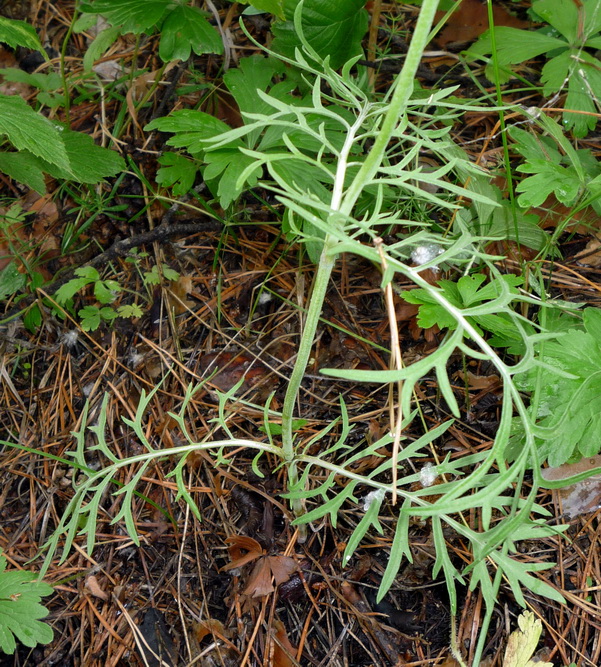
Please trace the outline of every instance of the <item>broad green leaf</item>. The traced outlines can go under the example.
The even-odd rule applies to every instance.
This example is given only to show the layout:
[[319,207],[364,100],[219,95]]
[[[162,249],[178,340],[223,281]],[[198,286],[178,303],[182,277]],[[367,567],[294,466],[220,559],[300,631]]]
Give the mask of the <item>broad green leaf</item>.
[[64,129],[61,134],[71,167],[70,173],[63,172],[61,176],[66,179],[75,180],[80,183],[95,184],[101,182],[104,178],[115,176],[125,168],[125,163],[122,157],[115,151],[96,145],[91,137],[82,133]]
[[579,19],[577,5],[573,0],[538,0],[532,4],[533,11],[545,21],[555,28],[560,34],[564,35],[569,42],[573,44],[577,38],[577,34],[579,27]]
[[576,137],[583,137],[596,127],[599,110],[598,102],[601,97],[601,61],[582,51],[579,55],[579,63],[569,80],[568,87],[568,93],[565,104],[565,108],[584,113],[575,113],[563,112],[564,128],[571,129]]
[[268,58],[257,55],[241,59],[237,68],[230,69],[223,75],[224,82],[237,103],[242,112],[263,113],[269,114],[273,111],[272,107],[258,94],[257,90],[266,92],[270,86],[274,76],[284,71],[285,67],[283,63],[274,58]]
[[18,267],[14,261],[12,261],[0,271],[0,301],[4,300],[8,297],[12,296],[18,292],[26,283],[26,275],[18,271]]
[[165,187],[171,187],[174,196],[183,196],[192,188],[198,169],[198,165],[193,161],[177,153],[171,152],[161,155],[158,161],[161,166],[157,171],[156,182]]
[[19,20],[10,19],[0,16],[0,41],[5,43],[12,48],[16,48],[20,46],[38,51],[47,58],[46,53],[43,48],[34,28],[26,22]]
[[47,74],[43,73],[29,73],[19,68],[6,68],[2,70],[2,75],[5,81],[21,82],[39,89],[43,91],[55,91],[62,86],[62,80],[60,76],[57,72],[51,72]]
[[231,149],[221,149],[207,153],[205,157],[206,166],[203,171],[203,176],[213,191],[215,191],[215,182],[217,186],[215,194],[219,197],[222,208],[227,208],[244,190],[254,187],[263,171],[259,165],[246,177],[244,182],[238,181],[247,168],[251,167],[256,162],[255,158],[243,154],[236,148]]
[[[321,58],[329,57],[331,66],[336,70],[351,58],[362,53],[361,42],[367,29],[368,14],[363,8],[366,0],[304,0],[301,23],[305,39]],[[294,57],[294,51],[301,43],[294,26],[293,17],[299,0],[284,0],[284,11],[287,21],[274,24],[272,30],[275,37],[272,45],[273,49],[289,57]]]
[[71,174],[71,167],[63,139],[62,134],[56,126],[40,114],[33,111],[21,97],[0,95],[0,134],[6,135],[9,141],[19,150],[24,149],[54,165],[67,174]]
[[[520,63],[557,48],[568,48],[564,40],[537,32],[530,32],[508,27],[496,27],[495,32],[497,51],[496,56],[500,65],[506,65]],[[479,56],[492,53],[492,42],[489,31],[485,31],[467,53],[468,58],[473,59]]]
[[574,67],[574,62],[571,57],[572,51],[566,50],[550,60],[543,66],[541,73],[541,82],[543,85],[543,94],[547,97],[560,90],[565,85],[568,80],[568,73],[570,69]]
[[122,318],[138,318],[143,316],[143,311],[141,307],[137,304],[128,304],[118,307],[117,312],[118,316]]
[[164,17],[171,0],[96,0],[91,3],[84,3],[82,10],[88,13],[102,14],[113,26],[120,26],[123,33],[130,32],[137,34],[148,32]]
[[91,71],[95,61],[102,57],[109,48],[117,39],[121,33],[121,29],[117,26],[109,27],[97,34],[97,35],[87,48],[83,60],[84,72],[89,72]]
[[26,185],[40,194],[44,194],[46,191],[43,169],[44,163],[33,155],[23,150],[18,152],[4,153],[0,152],[0,171],[17,181]]
[[176,60],[188,61],[192,51],[198,55],[208,53],[223,54],[223,42],[218,32],[212,27],[203,14],[198,8],[184,5],[179,5],[168,14],[161,27],[161,37],[159,47],[159,55],[164,62]]
[[22,570],[6,571],[7,560],[0,555],[0,648],[4,653],[13,654],[16,648],[16,640],[28,647],[34,647],[37,643],[48,644],[53,640],[54,634],[51,627],[38,619],[46,617],[49,612],[40,602],[42,597],[50,596],[54,591],[52,587],[45,583],[37,580],[37,573]]

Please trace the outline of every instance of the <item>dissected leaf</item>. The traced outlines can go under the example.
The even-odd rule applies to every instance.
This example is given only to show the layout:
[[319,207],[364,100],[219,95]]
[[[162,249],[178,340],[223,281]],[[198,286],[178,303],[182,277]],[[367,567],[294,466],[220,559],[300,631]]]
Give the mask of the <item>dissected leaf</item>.
[[167,152],[160,156],[158,161],[161,166],[157,171],[156,182],[165,187],[171,187],[174,196],[183,196],[192,188],[198,169],[197,164],[191,160],[177,153]]
[[169,12],[161,27],[161,37],[159,47],[159,55],[164,62],[176,60],[188,61],[192,51],[198,55],[206,53],[214,53],[219,54],[223,53],[223,43],[219,34],[210,24],[200,10],[196,7],[183,5],[179,5]]
[[54,636],[52,628],[40,620],[49,614],[48,610],[40,604],[41,598],[53,594],[53,588],[47,584],[38,580],[36,573],[24,571],[6,571],[7,560],[0,555],[0,648],[4,653],[13,654],[16,648],[16,640],[28,647],[34,647],[37,643],[46,644],[51,642]]

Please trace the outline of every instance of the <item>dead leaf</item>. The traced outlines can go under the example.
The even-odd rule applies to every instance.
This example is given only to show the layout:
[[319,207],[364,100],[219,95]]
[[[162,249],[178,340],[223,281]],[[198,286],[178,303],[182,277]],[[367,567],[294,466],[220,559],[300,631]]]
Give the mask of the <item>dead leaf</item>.
[[90,593],[92,595],[104,601],[108,600],[109,596],[101,587],[96,576],[90,575],[85,582],[85,587]]
[[[451,14],[444,28],[435,40],[442,48],[452,44],[463,44],[474,40],[489,28],[488,19],[488,10],[487,5],[479,0],[462,0],[458,9]],[[501,6],[493,4],[494,26],[505,26],[517,28],[528,28],[530,24],[510,14]],[[441,20],[446,13],[441,11],[436,14],[435,22]]]
[[[588,479],[578,483],[570,485],[555,491],[561,500],[562,509],[567,516],[571,518],[597,510],[601,507],[601,475],[594,475]],[[548,468],[541,470],[542,477],[548,481],[559,481],[601,466],[601,455],[583,458],[579,461],[571,464],[564,464],[555,468]]]
[[287,581],[297,568],[294,558],[283,556],[265,556],[256,563],[250,576],[243,594],[248,595],[254,598],[261,597],[272,593],[276,589],[272,580],[275,580],[275,585],[279,585]]
[[177,63],[177,61],[173,61],[166,66],[164,70],[156,70],[145,73],[135,78],[126,95],[126,105],[133,121],[136,126],[142,132],[137,119],[137,111],[134,103],[141,100],[151,88],[154,84],[159,74],[166,75]]
[[228,550],[231,562],[220,569],[226,571],[241,567],[251,562],[264,555],[264,551],[258,542],[252,538],[245,536],[230,536],[225,540],[229,545]]
[[291,643],[288,637],[284,624],[276,618],[273,622],[274,638],[274,646],[272,667],[293,667],[297,664],[294,658],[296,654],[296,650]]

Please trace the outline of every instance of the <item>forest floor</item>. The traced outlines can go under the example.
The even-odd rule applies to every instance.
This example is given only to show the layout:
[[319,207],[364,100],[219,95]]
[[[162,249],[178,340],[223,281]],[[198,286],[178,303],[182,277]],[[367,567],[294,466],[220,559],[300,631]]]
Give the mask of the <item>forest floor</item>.
[[[143,446],[121,418],[133,419],[141,397],[156,388],[143,421],[147,439],[167,449],[183,442],[170,411],[177,413],[189,386],[211,377],[189,403],[185,423],[195,440],[220,436],[218,394],[245,380],[227,408],[227,428],[239,438],[264,438],[262,404],[274,392],[271,408],[280,408],[315,270],[301,247],[288,240],[279,223],[281,206],[269,193],[255,188],[228,212],[200,205],[211,196],[201,185],[192,196],[170,199],[154,180],[165,136],[140,129],[171,110],[198,106],[235,126],[240,113],[221,83],[223,57],[196,56],[165,71],[159,86],[152,86],[161,66],[155,37],[136,39],[124,36],[105,54],[99,77],[110,77],[110,68],[135,74],[106,92],[81,84],[71,90],[70,126],[106,142],[118,132],[117,148],[129,162],[126,174],[94,189],[49,182],[45,197],[1,179],[2,215],[17,201],[28,215],[18,234],[22,251],[50,286],[36,292],[42,320],[33,332],[15,318],[0,329],[0,438],[55,457],[6,446],[0,452],[0,547],[11,568],[40,568],[40,550],[58,525],[79,476],[69,464],[86,402],[89,406],[88,424],[97,423],[104,397],[107,441],[118,457],[139,455]],[[382,506],[382,535],[367,533],[348,566],[341,564],[345,544],[363,514],[362,500],[342,506],[335,524],[329,516],[312,524],[303,543],[284,497],[285,472],[267,455],[254,467],[252,454],[243,449],[229,452],[220,467],[203,451],[188,459],[184,478],[203,518],[199,522],[181,498],[163,460],[150,465],[139,480],[133,509],[140,545],[134,544],[120,522],[112,523],[122,497],[105,494],[96,525],[96,547],[90,556],[80,536],[63,563],[58,549],[44,577],[56,590],[46,601],[55,641],[0,658],[0,665],[76,666],[159,665],[147,648],[154,648],[165,665],[360,667],[387,665],[455,667],[458,663],[450,652],[451,619],[444,577],[433,578],[433,538],[427,520],[410,527],[413,563],[404,563],[390,593],[378,604],[375,595],[390,552],[395,518],[393,507]],[[388,428],[388,387],[339,382],[319,375],[320,367],[388,369],[389,330],[379,267],[349,255],[336,265],[316,341],[311,368],[303,383],[298,438],[304,444],[337,417],[343,395],[353,429],[350,442],[375,442]],[[528,541],[519,558],[557,563],[543,576],[567,597],[567,606],[528,594],[527,603],[544,625],[544,649],[538,656],[560,666],[601,664],[599,514],[591,512],[572,518],[567,536]],[[489,363],[472,361],[466,369],[458,356],[450,373],[464,408],[440,446],[440,455],[488,449],[499,423],[500,379]],[[116,280],[125,293],[139,294],[146,305],[142,317],[121,318],[86,331],[70,312],[58,318],[41,298],[73,276],[73,269],[93,263],[105,280]],[[601,287],[595,256],[588,264],[576,261],[594,237],[583,224],[561,236],[559,258],[548,266],[549,288],[566,300],[598,305]],[[418,75],[423,86],[460,85],[461,95],[480,94],[452,57],[486,28],[472,4],[467,10],[472,33],[458,20],[425,55]],[[52,57],[58,57],[73,18],[74,3],[64,0],[0,1],[0,13],[32,23]],[[471,112],[454,130],[455,139],[477,157],[484,149],[492,161],[501,149],[495,113]],[[502,585],[482,666],[503,665],[503,652],[520,610],[509,587]],[[402,53],[418,9],[393,2],[383,3],[377,47],[393,56]],[[442,333],[417,327],[415,307],[396,301],[405,363],[435,351]],[[469,665],[483,613],[482,593],[460,588],[460,612],[455,629],[457,644]],[[223,26],[230,32],[232,61],[255,50],[237,24],[243,5],[216,2]],[[416,397],[431,428],[449,417],[434,377],[422,380]],[[90,42],[84,34],[73,34],[66,50],[67,73],[77,73]],[[30,72],[40,65],[27,50],[0,50],[0,67],[20,67]],[[561,498],[542,490],[536,502],[559,518]],[[506,2],[518,26],[528,27],[527,2]],[[270,24],[262,15],[247,19],[258,41],[267,39]],[[448,534],[449,551],[458,562],[465,562],[465,546],[459,537]],[[29,100],[35,92],[24,84],[1,84]],[[358,473],[378,466],[379,457],[357,460]],[[390,72],[378,71],[375,80],[381,90],[390,83]],[[537,79],[541,63],[532,61],[523,75]],[[598,138],[593,134],[582,145],[599,151]],[[88,466],[104,464],[90,450]],[[137,472],[133,467],[119,481],[126,483]],[[157,285],[146,278],[158,266]],[[94,435],[86,430],[84,443],[94,445]],[[531,96],[523,104],[545,104]],[[5,314],[19,305],[6,301]],[[271,582],[278,571],[284,583]],[[95,303],[90,293],[81,302]]]

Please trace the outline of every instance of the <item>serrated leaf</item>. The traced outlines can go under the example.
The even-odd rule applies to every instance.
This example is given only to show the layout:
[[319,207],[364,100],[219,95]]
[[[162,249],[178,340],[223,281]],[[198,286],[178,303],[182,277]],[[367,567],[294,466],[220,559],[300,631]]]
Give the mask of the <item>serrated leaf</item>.
[[123,33],[130,32],[137,34],[148,31],[158,24],[164,16],[171,0],[97,0],[83,7],[84,12],[101,14],[114,26],[120,26]]
[[188,61],[192,51],[198,55],[208,53],[223,54],[223,41],[215,28],[211,26],[201,11],[197,8],[184,5],[179,5],[168,14],[161,27],[161,37],[159,47],[159,55],[164,62],[176,60]]
[[117,309],[117,313],[119,317],[124,318],[137,318],[142,317],[143,311],[141,307],[137,304],[128,304],[121,306]]
[[[361,41],[367,29],[368,15],[364,8],[365,0],[304,0],[301,23],[305,39],[321,58],[329,57],[331,66],[336,70],[351,58],[361,53]],[[284,0],[284,12],[287,20],[276,24],[271,28],[275,37],[272,46],[274,50],[290,57],[294,57],[294,50],[300,47],[301,43],[294,26],[293,17],[299,0]]]
[[125,168],[125,163],[122,157],[115,151],[96,145],[92,138],[85,134],[65,129],[62,134],[64,143],[71,167],[72,174],[79,183],[95,184],[100,182],[105,178],[115,176]]
[[233,68],[224,74],[224,82],[237,103],[242,112],[263,113],[269,113],[273,111],[272,107],[258,94],[258,90],[265,92],[269,88],[274,76],[284,70],[284,64],[276,59],[263,57],[259,55],[253,56],[241,59],[238,68]]
[[10,19],[0,16],[0,41],[5,43],[12,48],[16,48],[20,46],[38,51],[47,58],[46,53],[43,48],[34,28],[26,22],[19,20]]
[[[246,189],[254,187],[262,171],[260,165],[247,176],[244,183],[239,182],[240,177],[248,167],[252,166],[257,161],[252,157],[241,153],[237,148],[232,149],[221,149],[207,153],[205,157],[206,166],[203,171],[203,176],[206,181],[214,181],[218,184],[216,193],[219,198],[222,208],[227,208]],[[209,183],[210,187],[214,191],[214,184]]]
[[71,167],[65,146],[60,132],[49,120],[32,110],[21,97],[0,95],[0,134],[5,134],[11,143],[19,150],[26,150],[58,168],[65,173],[71,174]]
[[74,278],[63,285],[55,292],[54,297],[55,300],[58,304],[63,305],[72,300],[76,293],[77,293],[92,282],[89,278]]
[[[520,63],[531,59],[551,50],[559,48],[567,48],[568,44],[564,40],[537,32],[530,32],[509,27],[495,27],[495,34],[497,49],[496,56],[500,65],[507,65]],[[468,58],[473,59],[479,56],[492,53],[492,43],[490,31],[486,31],[467,52]]]
[[535,13],[552,26],[572,44],[578,39],[579,21],[579,15],[577,4],[571,0],[539,0],[532,3],[532,8]]
[[177,153],[171,152],[161,155],[158,161],[161,166],[157,171],[156,182],[165,187],[171,187],[174,196],[183,196],[192,188],[198,169],[197,164],[191,160]]

